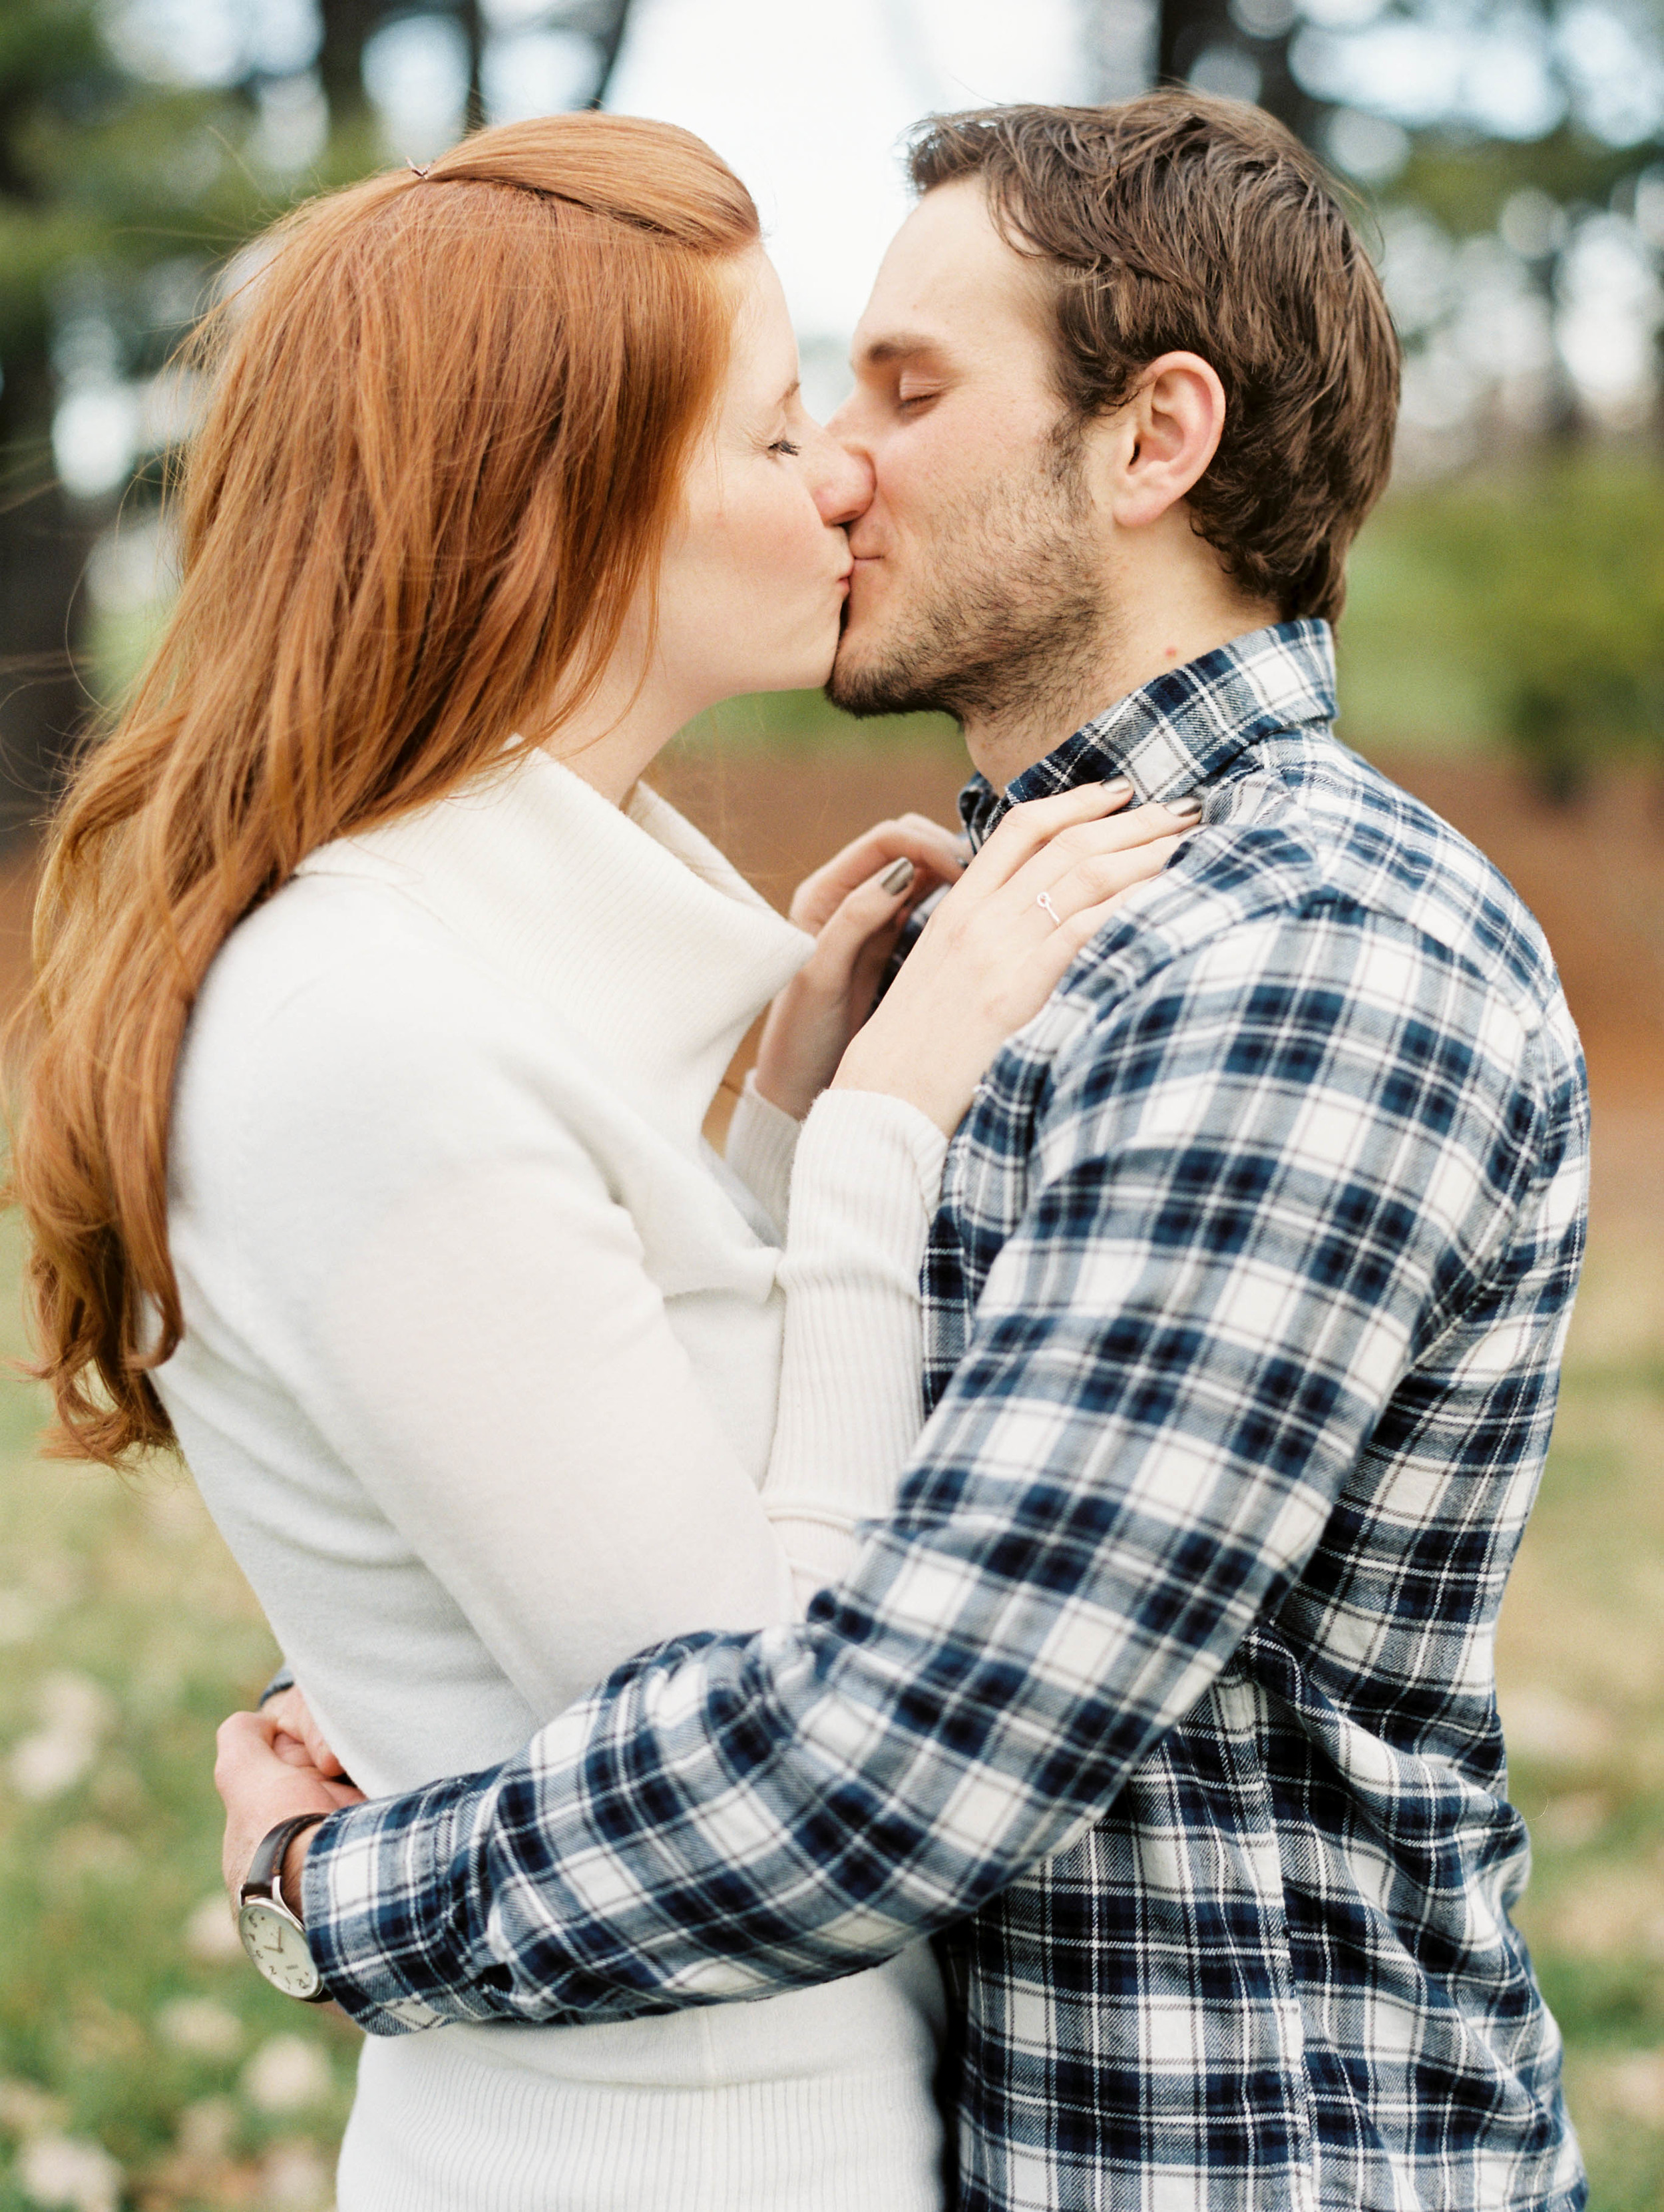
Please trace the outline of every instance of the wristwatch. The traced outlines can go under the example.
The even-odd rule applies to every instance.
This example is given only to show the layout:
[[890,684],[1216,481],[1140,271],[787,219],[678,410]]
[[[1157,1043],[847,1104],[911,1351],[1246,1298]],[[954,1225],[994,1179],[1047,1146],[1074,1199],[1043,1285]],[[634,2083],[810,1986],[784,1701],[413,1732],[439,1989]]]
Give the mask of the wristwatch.
[[243,1948],[251,1962],[275,1988],[289,1996],[312,2004],[330,2001],[308,1945],[302,1923],[282,1899],[281,1882],[284,1857],[293,1837],[328,1816],[313,1812],[292,1817],[276,1825],[259,1844],[240,1888],[237,1928]]

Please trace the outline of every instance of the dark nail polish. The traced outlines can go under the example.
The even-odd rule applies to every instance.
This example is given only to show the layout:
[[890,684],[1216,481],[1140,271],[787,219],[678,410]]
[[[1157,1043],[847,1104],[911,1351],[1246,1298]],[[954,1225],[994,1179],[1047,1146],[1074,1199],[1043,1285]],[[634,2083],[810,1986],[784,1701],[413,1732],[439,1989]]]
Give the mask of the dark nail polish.
[[913,862],[903,857],[894,863],[881,878],[882,888],[892,896],[899,896],[910,886],[915,872]]

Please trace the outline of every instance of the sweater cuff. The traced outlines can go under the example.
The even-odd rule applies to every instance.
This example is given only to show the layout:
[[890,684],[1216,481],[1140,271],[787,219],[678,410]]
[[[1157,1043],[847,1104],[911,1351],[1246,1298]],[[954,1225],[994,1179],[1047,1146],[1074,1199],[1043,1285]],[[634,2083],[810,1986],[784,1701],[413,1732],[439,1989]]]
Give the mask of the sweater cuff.
[[754,1074],[748,1073],[731,1123],[726,1150],[726,1163],[764,1206],[783,1234],[785,1231],[794,1154],[805,1125],[763,1097],[756,1087]]
[[[840,1232],[832,1241],[842,1243],[851,1230],[871,1236],[917,1275],[938,1202],[948,1139],[929,1118],[912,1104],[888,1094],[846,1089],[821,1093],[802,1127],[792,1174],[791,1190],[793,1208],[807,1207]],[[794,1243],[800,1231],[811,1243],[818,1223],[793,1218]]]
[[927,1118],[903,1101],[877,1093],[837,1091],[822,1094],[805,1121],[791,1182],[791,1228],[778,1279],[786,1295],[785,1364],[765,1504],[785,1541],[800,1601],[848,1571],[860,1522],[886,1516],[924,1418],[920,1275],[937,1203],[946,1139]]

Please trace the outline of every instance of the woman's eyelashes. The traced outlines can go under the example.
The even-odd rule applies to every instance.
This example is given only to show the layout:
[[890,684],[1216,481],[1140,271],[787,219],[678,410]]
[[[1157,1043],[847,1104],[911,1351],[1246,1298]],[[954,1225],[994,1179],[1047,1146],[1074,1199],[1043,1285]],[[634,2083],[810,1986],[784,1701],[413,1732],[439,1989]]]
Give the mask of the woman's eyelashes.
[[788,457],[796,457],[801,453],[802,447],[786,437],[781,437],[769,445],[768,450],[770,453]]

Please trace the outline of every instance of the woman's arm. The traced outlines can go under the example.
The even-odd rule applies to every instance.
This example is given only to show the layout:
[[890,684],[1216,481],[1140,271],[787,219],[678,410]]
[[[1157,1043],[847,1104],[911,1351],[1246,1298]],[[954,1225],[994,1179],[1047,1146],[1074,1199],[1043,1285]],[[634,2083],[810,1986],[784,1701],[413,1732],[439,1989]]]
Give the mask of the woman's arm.
[[[786,1536],[799,1607],[852,1566],[859,1523],[884,1517],[923,1422],[921,1269],[950,1127],[997,1042],[1042,1003],[1034,970],[1066,965],[1069,948],[1102,921],[1102,903],[1169,858],[1178,823],[1157,808],[1121,816],[1126,790],[1073,794],[1017,813],[985,855],[966,870],[958,841],[919,816],[882,823],[845,848],[799,890],[792,918],[817,934],[816,952],[771,1008],[740,1133],[743,1145],[763,1154],[781,1139],[771,1100],[808,1115],[791,1175],[790,1229],[780,1276],[788,1298],[779,1415],[767,1489],[768,1509]],[[915,902],[963,873],[964,887],[941,903],[942,923],[881,1021],[868,1022],[887,958]],[[935,1121],[914,1100],[908,1050],[936,1061],[917,1097],[935,1105]],[[865,1024],[860,1057],[873,1087],[841,1087],[856,1055],[850,1039]],[[1013,958],[1013,940],[1038,926],[1040,957]],[[967,1054],[962,1042],[981,1019],[987,1030],[987,1052]],[[1025,910],[1047,886],[1054,896],[1049,920]],[[992,945],[980,952],[974,941],[979,926]]]
[[783,1224],[790,1221],[778,1279],[787,1297],[778,1419],[766,1491],[768,1509],[787,1547],[799,1607],[846,1571],[855,1553],[857,1525],[891,1510],[896,1478],[923,1422],[920,1273],[946,1146],[943,1133],[904,1100],[825,1088],[853,1030],[870,1015],[880,975],[917,901],[963,872],[962,841],[920,815],[883,822],[843,848],[798,889],[791,918],[817,937],[815,952],[771,1008],[756,1070],[748,1077],[729,1133],[728,1159]]
[[244,1056],[234,1113],[242,1153],[235,1238],[243,1274],[243,1334],[279,1374],[298,1407],[444,1588],[533,1711],[554,1712],[647,1634],[716,1623],[756,1626],[792,1614],[790,1568],[753,1476],[674,1328],[632,1219],[561,1112],[574,1076],[519,1000],[440,948],[415,977],[406,952],[313,980],[291,995]]
[[755,1071],[748,1075],[730,1127],[726,1158],[784,1232],[796,1139],[812,1103],[829,1082],[852,1035],[871,1014],[880,981],[902,931],[923,898],[957,879],[966,866],[963,840],[924,816],[909,814],[881,822],[847,845],[799,885],[791,903],[790,919],[816,939],[814,952],[770,1008]]
[[[501,1005],[472,966],[437,958],[412,977],[328,972],[293,993],[242,1060],[243,1251],[258,1259],[248,1281],[250,1337],[284,1369],[303,1410],[447,1590],[534,1712],[558,1711],[634,1650],[691,1628],[752,1627],[792,1616],[793,1576],[805,1595],[838,1569],[854,1521],[884,1510],[919,1419],[917,1274],[944,1140],[941,1126],[884,1087],[890,1062],[879,1055],[875,1090],[829,1092],[797,1166],[805,1203],[781,1261],[789,1292],[786,1381],[765,1496],[739,1460],[647,1273],[637,1228],[550,1104],[561,1086],[517,1000]],[[966,988],[971,1059],[1017,1024],[1009,969],[1036,963],[986,896],[981,921],[962,926],[926,970],[936,989]],[[1096,874],[1070,898],[1053,875],[1072,927],[1043,944],[1029,1011],[1107,884]],[[1118,887],[1163,860],[1173,839],[1152,821],[1121,862]],[[928,1079],[941,1117],[949,1089],[975,1082],[936,1053]],[[1029,849],[1007,838],[1005,872],[983,872],[996,896]]]
[[764,1503],[787,1548],[799,1610],[822,1588],[841,1577],[856,1556],[858,1524],[890,1511],[897,1480],[923,1423],[921,1270],[947,1144],[943,1133],[911,1104],[872,1092],[827,1091],[811,1109],[800,1139],[793,1178],[789,1234],[779,1274],[786,1296],[785,1336],[778,1416]]
[[730,1123],[724,1157],[726,1164],[762,1206],[783,1239],[786,1230],[790,1186],[795,1152],[803,1126],[801,1121],[764,1098],[757,1089],[755,1075],[748,1073]]

